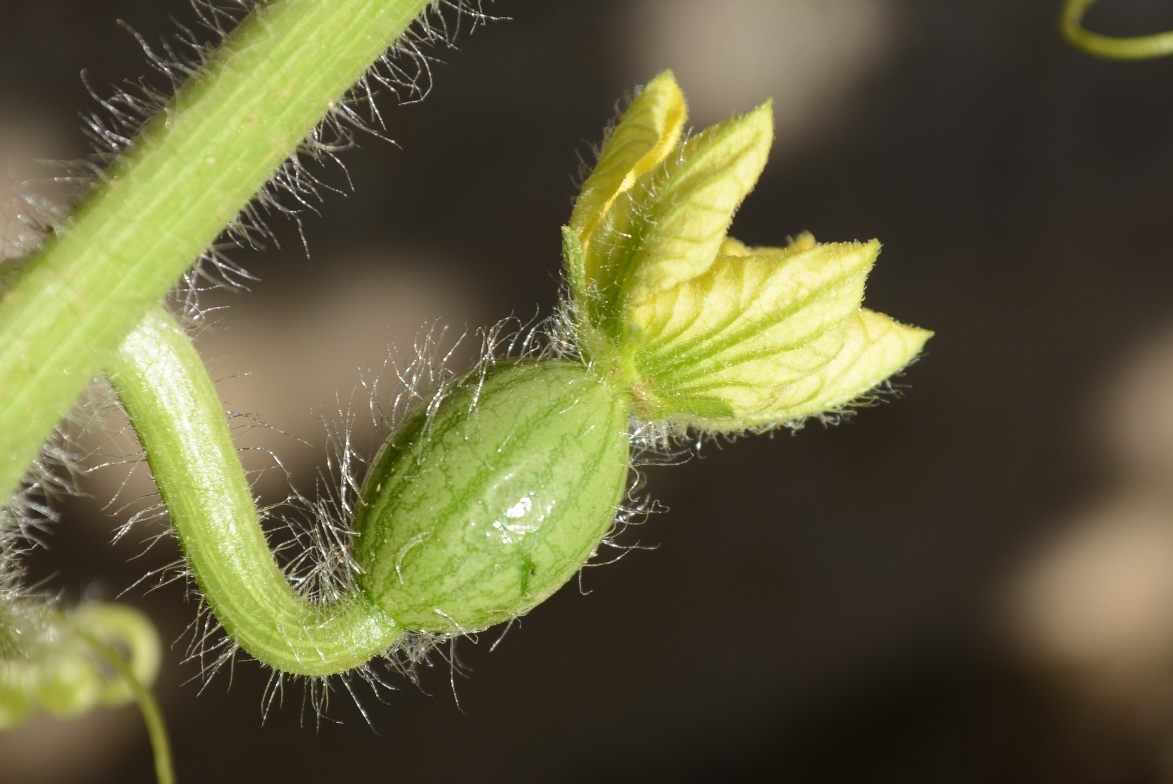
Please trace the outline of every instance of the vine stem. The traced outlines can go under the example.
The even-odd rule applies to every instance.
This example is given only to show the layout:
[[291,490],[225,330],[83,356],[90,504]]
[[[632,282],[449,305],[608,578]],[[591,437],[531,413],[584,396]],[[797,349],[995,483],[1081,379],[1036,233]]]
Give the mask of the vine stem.
[[151,311],[119,348],[106,373],[121,400],[143,448],[187,560],[204,597],[227,633],[249,654],[280,671],[309,676],[325,676],[356,668],[391,647],[404,631],[357,587],[335,602],[319,605],[309,602],[291,587],[273,558],[257,515],[252,494],[232,439],[222,404],[204,365],[185,333],[160,306]]
[[1074,46],[1089,54],[1110,59],[1129,60],[1150,59],[1173,54],[1173,31],[1134,37],[1114,37],[1093,33],[1082,26],[1082,20],[1087,10],[1099,0],[1066,0],[1060,18],[1060,30],[1065,39]]
[[432,0],[272,0],[257,7],[146,127],[76,211],[52,233],[0,298],[0,500],[11,495],[49,434],[93,377],[101,373],[124,338],[225,228],[355,82]]
[[89,633],[79,629],[73,631],[104,661],[112,668],[129,688],[139,708],[147,730],[152,749],[157,782],[159,784],[175,784],[176,780],[168,731],[163,714],[151,691],[144,686],[135,675],[127,661],[113,648]]

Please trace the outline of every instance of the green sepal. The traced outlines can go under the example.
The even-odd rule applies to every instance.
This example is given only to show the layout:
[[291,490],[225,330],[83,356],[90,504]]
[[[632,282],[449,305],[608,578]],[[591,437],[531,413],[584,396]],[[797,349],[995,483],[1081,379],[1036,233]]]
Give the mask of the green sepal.
[[571,299],[576,307],[585,307],[588,299],[584,251],[579,237],[570,226],[563,226],[561,231],[562,235],[562,255],[571,293]]

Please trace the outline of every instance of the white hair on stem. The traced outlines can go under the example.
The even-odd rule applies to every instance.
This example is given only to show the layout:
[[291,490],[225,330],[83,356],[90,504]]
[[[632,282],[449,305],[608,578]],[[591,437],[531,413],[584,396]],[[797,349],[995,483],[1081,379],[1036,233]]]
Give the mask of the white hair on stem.
[[[407,103],[422,100],[431,88],[432,46],[451,44],[467,19],[473,27],[489,21],[478,0],[435,0],[429,10],[378,60],[305,139],[286,162],[185,275],[170,298],[189,329],[206,325],[206,312],[199,307],[198,292],[209,286],[245,287],[253,277],[224,253],[232,247],[258,248],[277,241],[266,222],[274,214],[290,217],[299,225],[303,210],[313,210],[329,187],[310,170],[309,164],[342,163],[338,155],[365,133],[390,142],[374,95],[382,88]],[[37,195],[34,182],[22,184],[17,191],[17,222],[0,241],[0,281],[51,234],[60,232],[72,206],[106,178],[106,171],[143,127],[162,110],[182,83],[196,73],[233,27],[261,4],[256,0],[192,0],[197,24],[190,28],[178,23],[179,34],[154,46],[125,24],[145,53],[150,68],[164,80],[161,87],[144,78],[120,85],[106,98],[84,81],[100,109],[84,117],[83,130],[94,150],[88,159],[52,165],[57,174],[49,180],[70,192],[62,202]],[[30,468],[21,487],[0,509],[0,612],[7,616],[26,607],[39,617],[50,601],[27,584],[21,556],[37,543],[36,531],[56,518],[50,498],[73,491],[72,472],[84,469],[64,422]],[[276,550],[302,548],[285,566],[294,584],[306,595],[323,603],[351,586],[355,567],[349,548],[350,527],[332,523],[351,514],[355,487],[348,427],[342,427],[342,443],[334,443],[340,481],[321,490],[313,502],[294,492],[280,509],[300,508],[307,516],[286,526],[292,538]],[[204,679],[233,661],[236,645],[223,635],[201,599],[188,657],[200,660]],[[395,667],[410,672],[429,647],[410,640],[383,657]],[[134,525],[165,515],[161,502],[151,502],[133,512],[114,538],[122,538]],[[182,561],[141,578],[157,587],[191,575]],[[96,406],[78,406],[67,418],[83,428],[94,424],[89,414]],[[326,686],[311,687],[311,704],[324,710]],[[384,682],[368,665],[356,674],[371,685]],[[141,454],[108,461],[101,466],[141,460]],[[274,519],[275,509],[260,510],[263,518]],[[169,528],[153,538],[172,535]]]

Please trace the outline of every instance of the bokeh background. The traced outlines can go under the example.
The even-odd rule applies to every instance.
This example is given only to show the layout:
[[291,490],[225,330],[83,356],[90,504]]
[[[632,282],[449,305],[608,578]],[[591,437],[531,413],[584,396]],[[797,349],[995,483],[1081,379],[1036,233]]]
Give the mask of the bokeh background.
[[[512,782],[786,780],[795,782],[1173,782],[1173,61],[1115,65],[1090,59],[1063,46],[1054,29],[1059,3],[1014,0],[494,0],[483,10],[503,18],[469,34],[466,24],[453,49],[431,51],[434,89],[423,103],[380,104],[393,144],[370,138],[343,156],[354,193],[329,194],[315,215],[305,216],[308,259],[294,225],[273,221],[280,247],[233,257],[259,278],[249,294],[208,293],[218,325],[198,338],[228,405],[272,426],[242,433],[242,444],[272,448],[307,492],[326,465],[324,421],[339,422],[339,408],[366,406],[362,372],[380,366],[392,344],[409,357],[413,339],[425,325],[449,325],[452,335],[516,315],[549,313],[557,300],[560,226],[569,214],[579,157],[586,157],[620,98],[670,66],[690,99],[697,128],[773,96],[779,131],[772,159],[733,232],[751,244],[776,244],[807,229],[825,241],[880,237],[885,251],[868,285],[868,306],[938,332],[924,357],[900,379],[900,398],[834,427],[707,444],[689,462],[646,470],[648,493],[669,510],[628,532],[625,543],[658,546],[589,571],[515,626],[491,653],[495,632],[456,645],[460,672],[435,655],[418,686],[399,676],[384,703],[364,694],[369,728],[343,690],[321,725],[303,708],[300,689],[261,719],[267,673],[245,661],[202,688],[197,665],[184,660],[194,608],[179,584],[126,597],[150,613],[171,645],[158,691],[171,725],[181,780],[301,783],[363,779]],[[0,0],[0,177],[6,190],[55,175],[36,161],[76,159],[87,154],[78,116],[97,108],[78,73],[98,90],[148,72],[135,40],[114,22],[122,18],[152,42],[194,19],[186,0]],[[177,557],[167,540],[142,555],[147,524],[116,545],[109,543],[120,517],[103,506],[125,474],[109,468],[91,478],[88,497],[68,502],[32,567],[53,589],[69,597],[113,597]],[[100,712],[70,724],[43,719],[0,738],[0,780],[5,782],[151,782],[150,753],[133,709]],[[1163,0],[1112,0],[1090,14],[1089,23],[1108,33],[1173,28],[1173,6]],[[287,491],[280,471],[266,471],[257,487],[274,501]],[[145,476],[135,476],[121,496],[125,501],[150,491]],[[345,175],[325,168],[322,177],[349,192]]]

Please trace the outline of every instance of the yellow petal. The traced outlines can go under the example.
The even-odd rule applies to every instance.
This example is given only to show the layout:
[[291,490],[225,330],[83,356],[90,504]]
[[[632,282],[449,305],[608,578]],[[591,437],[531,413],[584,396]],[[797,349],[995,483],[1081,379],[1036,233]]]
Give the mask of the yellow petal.
[[841,406],[882,381],[914,357],[929,334],[860,308],[866,278],[879,251],[878,242],[813,245],[813,239],[804,234],[785,249],[743,249],[748,255],[722,255],[706,273],[647,300],[631,312],[633,331],[641,342],[635,360],[641,416],[711,431],[736,431],[777,425]]
[[726,237],[721,244],[718,254],[720,256],[746,256],[751,254],[752,250],[742,242],[732,237]]
[[808,250],[816,246],[816,241],[813,235],[808,232],[803,232],[796,237],[792,239],[786,247],[787,250],[796,252]]
[[644,87],[631,103],[605,142],[594,170],[584,184],[573,211],[570,224],[584,250],[589,248],[592,235],[618,195],[630,189],[637,179],[662,161],[679,142],[687,114],[686,103],[671,71],[664,71]]
[[765,163],[772,137],[772,119],[768,104],[751,113],[714,126],[678,145],[664,161],[641,177],[630,190],[621,194],[595,230],[583,264],[589,285],[588,318],[614,341],[621,341],[630,309],[656,293],[702,273],[715,261],[736,208],[755,183]]
[[818,390],[804,401],[795,396],[775,413],[786,419],[795,419],[840,408],[850,403],[905,367],[921,350],[928,339],[934,334],[930,331],[904,325],[882,314],[863,309],[845,330],[845,341],[842,349],[818,374]]
[[[806,417],[842,409],[906,366],[919,352],[932,332],[903,325],[881,314],[862,309],[841,331],[826,334],[798,355],[825,350],[830,345],[829,336],[837,333],[842,339],[838,351],[820,367],[768,392],[745,373],[727,384],[693,392],[691,398],[681,398],[685,403],[692,403],[693,411],[684,410],[667,418],[678,427],[692,427],[710,432],[737,432],[795,423]],[[757,369],[766,370],[764,363]]]
[[[637,367],[657,388],[673,396],[697,385],[710,386],[714,374],[760,379],[760,383],[773,388],[794,379],[785,373],[789,366],[797,373],[809,372],[813,362],[828,362],[840,345],[820,344],[813,356],[822,359],[775,358],[779,355],[805,349],[824,332],[841,328],[860,309],[865,279],[879,252],[879,242],[866,243],[837,243],[817,245],[804,250],[805,242],[782,249],[768,248],[754,249],[746,256],[721,256],[707,272],[668,291],[653,296],[631,312],[631,320],[642,340],[637,355]],[[779,375],[761,377],[762,371],[747,368],[780,361]]]
[[626,268],[618,271],[628,306],[638,306],[648,298],[704,273],[715,261],[735,212],[756,183],[766,163],[773,137],[772,107],[768,103],[743,116],[736,117],[712,127],[685,142],[677,151],[643,179],[632,191],[629,225],[621,227],[627,241],[620,244],[617,255]]

